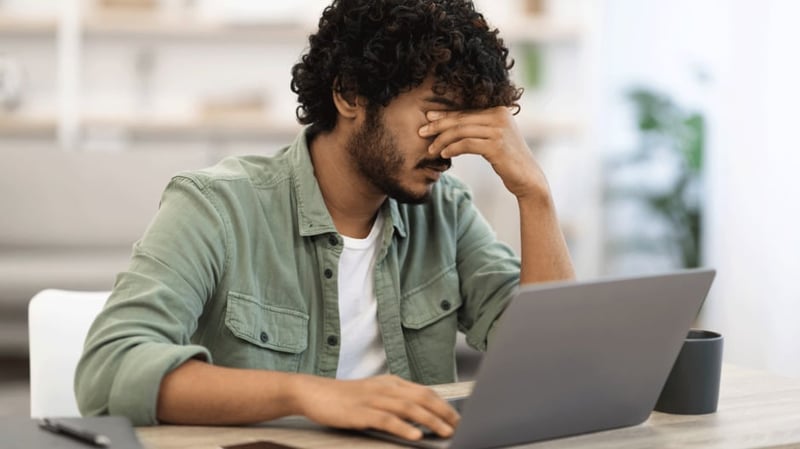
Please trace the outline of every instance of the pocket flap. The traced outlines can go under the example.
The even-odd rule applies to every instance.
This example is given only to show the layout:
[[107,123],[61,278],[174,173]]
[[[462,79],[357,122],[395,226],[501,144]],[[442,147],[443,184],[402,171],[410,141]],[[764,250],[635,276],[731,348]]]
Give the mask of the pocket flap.
[[305,313],[261,303],[251,296],[229,291],[228,296],[225,323],[234,335],[257,346],[283,352],[294,353],[301,353],[308,347],[308,330],[309,316]]
[[457,272],[453,267],[437,275],[430,280],[415,288],[403,296],[401,303],[401,312],[403,326],[410,329],[421,329],[457,311],[462,304]]

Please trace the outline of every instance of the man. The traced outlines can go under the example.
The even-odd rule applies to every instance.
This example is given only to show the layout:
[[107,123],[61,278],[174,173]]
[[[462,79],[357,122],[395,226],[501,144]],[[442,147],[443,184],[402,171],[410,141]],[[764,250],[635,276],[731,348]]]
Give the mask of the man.
[[[468,0],[336,0],[324,12],[307,54],[293,69],[292,87],[299,98],[298,119],[308,126],[293,144],[274,157],[230,158],[207,170],[176,175],[164,193],[158,214],[133,251],[130,269],[119,276],[110,299],[91,329],[76,376],[76,393],[83,414],[122,414],[136,423],[231,424],[257,422],[297,413],[325,425],[344,428],[376,428],[413,440],[422,434],[408,422],[417,422],[447,437],[458,423],[458,413],[423,385],[455,381],[454,346],[457,330],[464,332],[470,345],[485,351],[493,327],[518,284],[573,277],[571,262],[558,226],[548,185],[510,113],[522,93],[509,82],[507,50]],[[465,185],[442,173],[463,153],[484,156],[519,203],[522,234],[522,262],[498,241],[475,208]]]

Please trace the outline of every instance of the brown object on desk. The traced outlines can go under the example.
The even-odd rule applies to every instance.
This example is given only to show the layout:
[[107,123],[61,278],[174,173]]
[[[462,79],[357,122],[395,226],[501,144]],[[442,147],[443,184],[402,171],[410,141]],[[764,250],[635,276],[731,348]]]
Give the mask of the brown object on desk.
[[[653,447],[710,448],[753,448],[800,447],[800,379],[783,377],[768,373],[724,364],[723,369],[718,412],[706,415],[675,415],[653,412],[648,420],[641,425],[524,445],[519,447],[556,449],[567,448],[632,448]],[[394,444],[373,439],[359,434],[322,427],[302,418],[288,418],[258,426],[238,427],[208,427],[162,426],[138,428],[137,433],[145,446],[151,449],[174,449],[190,447],[197,449],[217,449],[221,446],[260,440],[267,440],[304,448],[398,448]],[[433,387],[444,398],[470,392],[470,382]]]
[[227,446],[222,446],[221,449],[299,449],[293,446],[289,446],[279,443],[268,441],[259,440],[257,441]]

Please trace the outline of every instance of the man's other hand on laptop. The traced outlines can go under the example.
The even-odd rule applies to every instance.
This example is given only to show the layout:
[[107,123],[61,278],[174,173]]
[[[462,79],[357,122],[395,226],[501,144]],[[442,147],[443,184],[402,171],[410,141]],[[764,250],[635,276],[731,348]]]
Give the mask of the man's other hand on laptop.
[[460,419],[458,412],[429,388],[391,375],[386,375],[357,380],[336,380],[322,377],[299,375],[296,383],[299,412],[314,421],[327,426],[362,430],[375,429],[387,432],[409,440],[417,440],[423,437],[422,431],[410,423],[417,423],[432,430],[438,435],[445,438],[451,436]]

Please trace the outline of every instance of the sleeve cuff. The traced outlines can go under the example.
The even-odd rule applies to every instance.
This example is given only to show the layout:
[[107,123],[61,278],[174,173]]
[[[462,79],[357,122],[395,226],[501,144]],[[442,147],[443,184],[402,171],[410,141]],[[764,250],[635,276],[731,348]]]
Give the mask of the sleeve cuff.
[[485,352],[497,327],[497,324],[505,309],[512,299],[511,295],[507,295],[503,300],[497,301],[492,305],[490,310],[486,311],[476,323],[466,333],[466,341],[470,346],[479,351]]
[[156,409],[159,390],[162,379],[167,374],[190,359],[201,357],[210,363],[212,359],[209,351],[204,347],[196,345],[177,346],[173,344],[159,343],[144,343],[130,349],[120,367],[111,389],[109,400],[109,414],[127,416],[135,426],[150,425],[158,424]]

